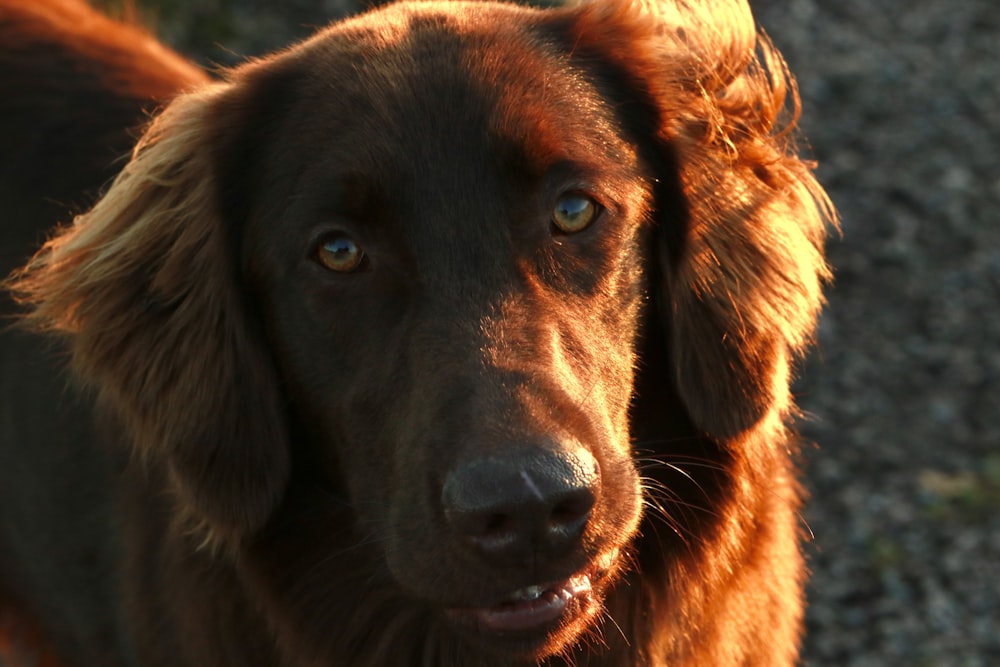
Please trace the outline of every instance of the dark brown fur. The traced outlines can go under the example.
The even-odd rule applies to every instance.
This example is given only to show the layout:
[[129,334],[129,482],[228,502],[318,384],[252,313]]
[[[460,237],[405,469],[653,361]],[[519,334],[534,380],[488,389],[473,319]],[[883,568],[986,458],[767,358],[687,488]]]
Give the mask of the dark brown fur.
[[[15,574],[70,551],[82,515],[105,526],[94,546],[99,590],[56,598],[41,581],[0,574],[20,616],[35,618],[67,665],[90,665],[95,654],[110,665],[617,665],[789,665],[795,660],[801,623],[803,569],[797,523],[788,369],[810,341],[827,272],[821,251],[830,205],[791,143],[796,105],[783,64],[739,2],[671,2],[645,7],[616,1],[543,12],[504,4],[401,4],[342,22],[282,54],[243,66],[174,100],[152,123],[114,184],[92,209],[59,231],[9,284],[30,326],[59,334],[68,344],[72,368],[110,418],[100,436],[85,433],[69,445],[90,463],[30,474],[41,483],[71,485],[91,468],[109,485],[93,507],[67,507],[42,519],[37,531],[67,532],[61,547],[29,554],[0,535],[0,565]],[[498,633],[468,621],[523,588],[565,580],[576,572],[593,580],[593,595],[573,601],[561,622],[542,633]],[[601,215],[584,230],[568,234],[553,226],[552,209],[568,192],[598,201]],[[365,261],[353,272],[333,272],[317,261],[318,247],[344,233],[365,250]],[[539,478],[559,488],[542,537],[526,508]],[[53,431],[7,431],[3,456],[32,438],[53,440]],[[164,73],[168,88],[185,89],[199,77],[141,60]],[[98,100],[138,109],[129,94],[98,85]],[[111,123],[79,131],[90,142],[117,128]],[[100,54],[79,52],[81,66],[112,65]],[[482,502],[496,521],[480,524]],[[119,451],[133,454],[114,472]]]

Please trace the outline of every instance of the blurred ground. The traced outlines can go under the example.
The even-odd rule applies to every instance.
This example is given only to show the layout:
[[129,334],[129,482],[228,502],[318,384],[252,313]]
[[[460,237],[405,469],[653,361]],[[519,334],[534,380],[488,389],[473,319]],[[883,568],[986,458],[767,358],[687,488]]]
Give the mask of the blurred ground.
[[[751,0],[756,14],[799,78],[804,105],[803,123],[824,182],[843,216],[843,237],[829,248],[838,275],[821,328],[819,345],[798,386],[802,405],[813,418],[801,427],[808,442],[805,471],[812,497],[804,518],[816,537],[809,549],[813,572],[804,663],[815,666],[1000,666],[1000,369],[1000,101],[1000,5],[993,0]],[[169,42],[207,62],[227,63],[283,45],[348,10],[351,0],[177,0],[141,1]]]
[[814,665],[898,665],[973,666],[1000,665],[1000,286],[1000,50],[1000,5],[990,0],[943,1],[939,0],[841,0],[834,2],[760,0],[754,4],[758,16],[799,77],[804,104],[804,125],[821,166],[820,174],[843,215],[843,240],[830,248],[837,278],[820,334],[820,348],[801,384],[802,405],[815,416],[802,430],[820,446],[809,455],[808,480],[813,496],[806,517],[816,537],[812,555],[813,574],[806,657]]

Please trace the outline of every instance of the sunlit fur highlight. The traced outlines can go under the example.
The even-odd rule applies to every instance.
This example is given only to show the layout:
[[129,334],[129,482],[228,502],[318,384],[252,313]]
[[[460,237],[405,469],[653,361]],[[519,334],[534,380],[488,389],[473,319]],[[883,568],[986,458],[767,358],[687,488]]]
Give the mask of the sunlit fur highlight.
[[[669,276],[667,316],[673,327],[678,386],[685,390],[688,409],[705,430],[722,437],[734,435],[754,425],[772,406],[789,407],[787,371],[780,368],[795,360],[809,345],[822,303],[821,286],[831,276],[822,255],[828,225],[836,222],[832,205],[812,173],[812,164],[797,157],[795,126],[800,112],[797,92],[783,60],[765,36],[756,34],[747,3],[728,0],[714,3],[650,3],[614,2],[585,6],[576,29],[580,45],[590,45],[620,64],[661,107],[660,139],[676,149],[688,206],[689,228],[679,266]],[[713,349],[703,341],[719,341]]]
[[184,511],[207,528],[212,539],[242,535],[260,527],[282,495],[289,465],[281,400],[267,352],[255,328],[250,327],[231,246],[217,209],[210,151],[204,149],[212,131],[207,112],[228,86],[213,84],[176,100],[156,119],[137,146],[131,159],[101,201],[50,240],[16,277],[12,289],[19,300],[33,305],[25,321],[36,328],[70,336],[73,369],[126,424],[136,451],[147,465],[163,465],[170,471]]

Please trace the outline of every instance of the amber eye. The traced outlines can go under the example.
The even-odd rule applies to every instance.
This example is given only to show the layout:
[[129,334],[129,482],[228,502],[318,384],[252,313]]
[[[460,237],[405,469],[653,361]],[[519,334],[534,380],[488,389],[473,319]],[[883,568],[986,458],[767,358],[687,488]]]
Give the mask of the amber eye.
[[589,197],[579,194],[567,194],[559,198],[552,214],[552,221],[559,230],[566,233],[573,233],[581,231],[590,225],[598,215],[599,208],[597,203]]
[[363,251],[355,241],[345,234],[339,233],[325,238],[317,248],[316,257],[321,264],[328,269],[338,272],[349,272],[357,270],[362,264],[365,256]]

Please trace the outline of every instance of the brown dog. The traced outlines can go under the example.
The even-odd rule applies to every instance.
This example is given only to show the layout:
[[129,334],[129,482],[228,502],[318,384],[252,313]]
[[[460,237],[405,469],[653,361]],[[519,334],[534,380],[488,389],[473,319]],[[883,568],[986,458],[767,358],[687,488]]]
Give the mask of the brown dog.
[[[73,369],[111,418],[69,442],[60,426],[87,408],[74,403],[43,422],[11,418],[0,450],[17,478],[5,492],[0,582],[18,618],[33,618],[67,665],[215,666],[448,665],[789,665],[796,659],[802,603],[788,369],[811,338],[827,270],[821,254],[830,204],[791,144],[795,109],[785,114],[790,84],[778,54],[758,36],[744,2],[668,2],[647,7],[615,0],[575,8],[539,10],[495,3],[402,3],[336,24],[304,43],[178,97],[155,119],[110,189],[93,208],[57,233],[10,284],[31,325],[66,339]],[[7,395],[19,405],[53,405],[60,395],[35,378],[56,373],[33,352],[4,367]],[[88,490],[59,508],[31,505],[41,488]],[[125,94],[98,80],[96,105],[117,105]],[[69,64],[91,67],[105,63],[101,53],[78,52]],[[187,69],[169,79],[178,90],[198,82]],[[107,126],[82,129],[91,143]]]

